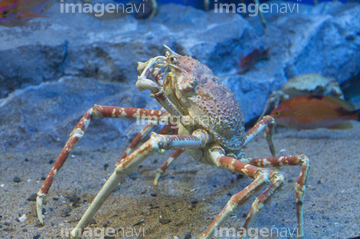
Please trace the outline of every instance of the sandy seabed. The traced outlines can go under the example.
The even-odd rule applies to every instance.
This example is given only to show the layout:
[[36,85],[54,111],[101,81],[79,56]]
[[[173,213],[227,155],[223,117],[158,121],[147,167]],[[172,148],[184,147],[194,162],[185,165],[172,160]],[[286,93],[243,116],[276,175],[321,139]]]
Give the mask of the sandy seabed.
[[[110,196],[97,213],[87,235],[99,235],[103,232],[117,232],[113,235],[104,238],[198,238],[220,211],[233,194],[237,193],[253,181],[249,178],[236,176],[225,170],[198,163],[186,153],[173,163],[161,179],[157,188],[152,184],[157,169],[167,158],[171,152],[161,155],[154,155],[143,162],[137,171],[132,173]],[[89,148],[79,144],[56,177],[48,196],[45,200],[45,226],[39,226],[35,211],[35,202],[26,200],[38,191],[43,182],[41,178],[46,176],[52,166],[48,161],[55,160],[62,148],[50,149],[42,148],[24,153],[1,153],[0,162],[0,238],[67,238],[70,228],[74,227],[112,171],[117,160],[128,144],[124,142],[123,148]],[[304,203],[305,238],[348,238],[360,236],[360,208],[359,204],[360,192],[360,123],[354,121],[354,128],[349,130],[330,130],[324,129],[296,131],[278,128],[275,138],[275,145],[280,155],[291,154],[307,154],[311,161],[311,168]],[[296,238],[293,233],[296,226],[295,196],[294,185],[300,171],[300,166],[289,166],[279,168],[285,175],[284,185],[262,210],[255,222],[252,233],[260,238]],[[264,137],[260,136],[243,150],[247,157],[271,157]],[[223,226],[237,230],[242,226],[253,199],[235,211]],[[213,238],[238,238],[222,234]],[[261,230],[271,232],[264,237],[259,236]],[[80,196],[79,200],[75,205],[69,200]],[[19,178],[21,182],[14,182],[15,177]],[[105,163],[110,166],[104,168]]]

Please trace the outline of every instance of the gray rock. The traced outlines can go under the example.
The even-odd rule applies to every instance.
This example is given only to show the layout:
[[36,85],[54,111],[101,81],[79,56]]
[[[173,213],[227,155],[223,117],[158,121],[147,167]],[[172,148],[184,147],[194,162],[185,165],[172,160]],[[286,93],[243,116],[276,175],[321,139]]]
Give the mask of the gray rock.
[[[256,64],[258,70],[252,70],[242,75],[223,76],[223,82],[234,92],[244,111],[246,121],[257,117],[261,111],[271,91],[278,90],[286,81],[294,76],[310,73],[317,73],[332,78],[341,83],[357,75],[360,71],[360,31],[360,5],[351,3],[345,5],[338,2],[326,2],[315,7],[299,4],[299,13],[293,14],[280,13],[276,14],[265,14],[269,26],[264,30],[258,18],[250,18],[249,20],[263,41],[265,48],[270,48],[270,59]],[[244,55],[252,52],[250,48]],[[276,1],[277,4],[288,3]]]
[[[160,106],[150,98],[148,92],[139,92],[135,86],[138,73],[136,69],[137,61],[145,61],[156,55],[162,55],[164,51],[163,44],[167,45],[179,53],[192,56],[210,67],[234,93],[241,105],[246,121],[258,116],[269,93],[278,89],[292,76],[308,73],[318,73],[334,78],[340,83],[359,73],[360,17],[360,4],[327,3],[314,7],[302,7],[299,14],[266,14],[268,28],[264,30],[258,18],[245,19],[236,14],[208,13],[188,7],[173,5],[163,5],[154,19],[137,20],[132,16],[121,14],[109,14],[100,19],[88,14],[59,14],[59,4],[55,4],[47,13],[48,19],[33,19],[30,27],[0,28],[0,54],[7,57],[0,57],[0,128],[1,148],[29,150],[40,145],[46,147],[63,146],[73,128],[84,113],[95,104],[153,108]],[[100,146],[106,143],[120,144],[125,136],[133,138],[139,126],[126,120],[101,119],[93,121],[84,138],[82,144]],[[270,48],[270,59],[256,63],[257,70],[251,70],[242,75],[238,75],[240,60],[240,55],[244,56],[258,48]]]
[[[32,86],[22,90],[18,90],[10,94],[7,98],[0,100],[0,137],[2,140],[0,146],[3,150],[15,148],[25,150],[29,150],[40,145],[48,147],[63,146],[72,130],[85,112],[95,104],[108,105],[116,105],[134,107],[139,99],[143,99],[144,95],[136,91],[132,92],[132,88],[124,84],[106,82],[102,82],[89,78],[81,78],[69,76],[53,82],[45,82],[37,86]],[[94,147],[101,146],[106,142],[121,143],[126,135],[126,130],[133,121],[120,119],[94,119],[86,132],[86,137],[84,137],[82,144],[89,145]]]

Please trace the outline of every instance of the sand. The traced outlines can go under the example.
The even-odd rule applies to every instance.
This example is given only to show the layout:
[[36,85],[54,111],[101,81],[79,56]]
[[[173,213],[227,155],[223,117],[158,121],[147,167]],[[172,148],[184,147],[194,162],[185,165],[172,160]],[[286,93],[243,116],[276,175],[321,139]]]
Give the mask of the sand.
[[[231,196],[246,187],[252,180],[246,177],[238,177],[225,170],[201,164],[194,160],[186,153],[173,163],[161,179],[157,188],[152,184],[157,168],[164,162],[171,152],[161,155],[154,155],[142,163],[140,169],[131,174],[110,196],[95,216],[95,220],[88,231],[98,235],[120,229],[115,236],[106,238],[198,238],[224,206]],[[87,148],[80,143],[58,174],[48,196],[45,200],[45,226],[39,226],[35,211],[35,202],[26,200],[38,191],[43,182],[41,178],[46,176],[51,167],[50,160],[55,160],[62,148],[50,149],[40,144],[38,149],[26,153],[12,152],[2,153],[0,159],[0,238],[66,238],[70,228],[74,227],[114,168],[115,163],[128,144],[127,140],[120,149],[107,146],[97,148]],[[354,130],[329,130],[325,129],[297,131],[279,128],[275,136],[275,145],[280,154],[307,154],[311,161],[311,169],[304,204],[305,238],[347,238],[360,236],[360,207],[358,202],[360,195],[359,189],[360,169],[360,123],[354,121]],[[260,238],[295,238],[291,234],[296,226],[295,199],[294,184],[300,172],[300,167],[296,166],[281,167],[285,177],[284,185],[262,210],[255,222],[252,233],[271,231],[274,235]],[[243,150],[248,157],[270,157],[264,137],[260,136]],[[254,198],[235,211],[223,226],[238,229],[244,223],[245,217]],[[81,198],[73,207],[69,199],[75,194]],[[19,178],[21,182],[14,182],[15,177]],[[238,238],[221,236],[215,238]],[[110,166],[104,168],[105,163]]]

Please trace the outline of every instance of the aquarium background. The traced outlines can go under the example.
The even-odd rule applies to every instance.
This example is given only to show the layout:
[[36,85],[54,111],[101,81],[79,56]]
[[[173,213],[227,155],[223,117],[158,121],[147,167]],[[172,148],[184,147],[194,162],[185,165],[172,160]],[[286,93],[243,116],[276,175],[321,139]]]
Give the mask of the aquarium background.
[[[35,202],[28,198],[38,191],[74,127],[85,112],[96,104],[155,109],[161,108],[147,91],[139,92],[135,85],[138,76],[137,63],[165,53],[164,44],[180,54],[191,56],[209,67],[234,94],[241,106],[245,121],[250,128],[260,114],[269,95],[295,76],[312,73],[317,73],[334,80],[342,87],[346,99],[360,109],[359,83],[360,61],[360,5],[358,1],[320,1],[316,7],[312,1],[303,1],[294,7],[300,12],[264,13],[267,24],[265,28],[258,15],[251,17],[247,14],[206,12],[202,1],[172,1],[178,4],[159,1],[159,10],[154,18],[137,18],[136,14],[118,13],[105,13],[100,17],[93,13],[61,13],[61,2],[57,2],[43,14],[48,17],[31,19],[29,26],[15,27],[0,26],[0,216],[0,234],[6,238],[49,238],[62,235],[66,228],[74,227],[98,191],[112,172],[118,159],[142,127],[132,120],[106,119],[94,119],[84,137],[57,176],[46,200],[45,226],[40,228],[35,213]],[[238,177],[226,171],[198,163],[187,154],[173,164],[157,188],[152,185],[157,168],[170,156],[169,152],[162,156],[153,156],[126,179],[95,217],[95,226],[132,227],[135,223],[148,229],[147,235],[143,238],[198,238],[230,198],[250,183],[251,179]],[[305,198],[304,212],[306,238],[347,238],[359,236],[357,201],[359,194],[359,122],[354,122],[354,128],[349,130],[327,130],[301,131],[279,128],[275,136],[276,149],[283,154],[307,154],[311,160],[312,169]],[[299,166],[282,169],[286,177],[285,185],[261,212],[254,226],[271,228],[296,227],[294,184],[299,174]],[[269,50],[269,58],[255,63],[249,71],[241,73],[240,61],[256,49]],[[250,157],[270,157],[265,140],[261,135],[253,144],[249,144],[243,151]],[[241,226],[251,205],[252,200],[235,212],[226,224],[235,228]],[[298,4],[298,1],[267,1],[276,4]],[[77,194],[81,199],[75,206],[68,198]],[[166,225],[159,221],[160,217],[172,220]],[[18,222],[23,213],[27,216],[25,222]],[[94,1],[90,4],[110,2],[104,0]],[[79,3],[74,0],[67,3]]]

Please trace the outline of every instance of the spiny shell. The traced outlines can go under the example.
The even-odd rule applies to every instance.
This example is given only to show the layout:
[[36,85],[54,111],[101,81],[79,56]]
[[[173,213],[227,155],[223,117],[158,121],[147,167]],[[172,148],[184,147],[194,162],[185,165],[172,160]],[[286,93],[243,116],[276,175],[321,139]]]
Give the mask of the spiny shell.
[[[181,67],[187,72],[187,79],[191,78],[187,84],[191,84],[195,91],[193,96],[187,97],[187,108],[190,116],[199,124],[213,135],[220,145],[229,150],[239,150],[243,147],[245,133],[244,128],[244,120],[241,111],[240,105],[236,100],[232,91],[222,84],[219,78],[213,74],[212,70],[191,57],[183,56],[179,57]],[[184,88],[185,81],[180,87]]]

